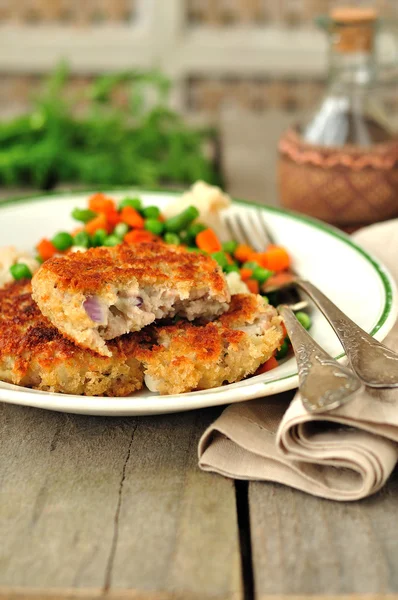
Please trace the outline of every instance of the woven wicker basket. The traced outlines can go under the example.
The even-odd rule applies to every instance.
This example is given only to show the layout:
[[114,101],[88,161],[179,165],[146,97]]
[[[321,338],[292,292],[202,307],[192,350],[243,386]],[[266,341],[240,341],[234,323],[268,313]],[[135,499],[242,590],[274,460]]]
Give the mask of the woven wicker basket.
[[375,145],[371,149],[354,146],[344,146],[344,148],[328,148],[310,145],[302,140],[296,129],[290,129],[284,134],[279,143],[279,151],[280,155],[278,169],[279,188],[281,204],[287,208],[316,217],[343,228],[352,229],[368,224],[398,216],[398,141]]

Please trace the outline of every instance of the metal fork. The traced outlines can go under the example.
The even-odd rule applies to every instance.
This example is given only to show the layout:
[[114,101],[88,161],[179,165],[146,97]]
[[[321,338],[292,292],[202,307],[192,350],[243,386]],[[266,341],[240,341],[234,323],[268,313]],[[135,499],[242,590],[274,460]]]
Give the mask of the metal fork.
[[278,307],[279,312],[282,316],[294,350],[297,362],[299,381],[299,390],[303,404],[307,411],[314,413],[326,412],[335,409],[353,399],[364,387],[360,380],[351,370],[339,363],[323,350],[313,339],[299,322],[290,308],[284,305]]
[[[344,349],[353,370],[365,385],[376,388],[398,388],[398,354],[394,352],[373,338],[355,323],[346,315],[313,284],[309,281],[292,272],[292,280],[281,287],[295,286],[307,294],[324,315],[334,330]],[[263,251],[269,243],[276,243],[273,236],[264,220],[263,211],[258,211],[254,214],[248,213],[247,222],[239,214],[225,215],[224,220],[227,229],[235,240],[250,244],[256,251]],[[274,286],[274,290],[282,289]],[[252,236],[251,232],[258,232]],[[293,347],[295,342],[291,339]]]

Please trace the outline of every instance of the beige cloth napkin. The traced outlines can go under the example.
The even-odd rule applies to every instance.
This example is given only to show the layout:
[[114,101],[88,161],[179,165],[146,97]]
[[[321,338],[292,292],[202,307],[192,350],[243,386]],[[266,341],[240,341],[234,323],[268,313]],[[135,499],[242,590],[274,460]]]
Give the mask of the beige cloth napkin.
[[[357,500],[377,492],[385,483],[398,461],[398,390],[372,390],[368,389],[346,405],[327,414],[314,416],[305,412],[298,392],[292,402],[290,393],[232,405],[226,408],[219,418],[206,430],[199,443],[199,465],[203,470],[216,472],[229,477],[241,479],[279,482],[299,489],[314,495],[337,500]],[[355,233],[354,238],[384,263],[398,282],[398,219],[372,226]],[[385,340],[385,344],[398,352],[398,323]]]

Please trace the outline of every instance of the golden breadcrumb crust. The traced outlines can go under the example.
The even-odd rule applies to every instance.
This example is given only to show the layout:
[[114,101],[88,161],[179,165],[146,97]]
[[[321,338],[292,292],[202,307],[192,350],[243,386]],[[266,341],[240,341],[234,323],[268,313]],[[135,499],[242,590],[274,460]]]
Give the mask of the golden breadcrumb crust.
[[103,247],[93,248],[85,252],[77,252],[47,260],[35,275],[35,281],[55,277],[59,289],[70,293],[81,292],[87,295],[101,294],[109,285],[129,283],[133,279],[137,279],[141,286],[162,284],[177,290],[196,287],[208,287],[211,295],[222,295],[227,298],[227,286],[221,270],[212,258],[198,253],[189,252],[182,247],[152,242],[131,245],[125,244],[107,248]]
[[41,313],[32,298],[30,281],[18,281],[10,284],[0,291],[0,379],[15,384],[47,391],[75,394],[114,396],[126,396],[143,387],[143,371],[141,363],[134,358],[135,340],[126,336],[110,343],[113,353],[113,357],[103,357],[89,350],[82,350],[61,335]]
[[[150,326],[138,334],[140,341],[136,350],[136,357],[143,362],[147,381],[156,381],[157,390],[162,394],[173,394],[186,392],[198,389],[207,389],[238,381],[255,372],[260,365],[273,355],[274,351],[279,348],[283,341],[283,333],[280,318],[273,307],[265,306],[262,297],[255,295],[244,294],[232,296],[230,309],[215,322],[199,325],[182,321],[176,324],[159,327]],[[259,333],[250,332],[250,327],[261,315],[265,320],[266,326],[260,328]],[[244,326],[249,325],[249,331],[234,329]]]
[[[220,267],[211,257],[189,252],[183,248],[159,243],[143,243],[133,245],[123,244],[110,248],[100,247],[47,260],[34,275],[32,282],[33,297],[42,312],[63,335],[81,347],[91,349],[102,355],[111,356],[111,349],[104,341],[130,331],[138,331],[156,318],[156,311],[150,303],[157,298],[160,306],[169,299],[170,311],[175,306],[185,316],[194,311],[193,319],[199,314],[212,318],[227,310],[230,297],[227,283]],[[148,299],[129,322],[125,321],[125,328],[114,333],[106,327],[112,316],[108,314],[106,325],[94,322],[85,309],[86,298],[97,300],[108,309],[118,303],[119,294],[139,297],[144,296]]]

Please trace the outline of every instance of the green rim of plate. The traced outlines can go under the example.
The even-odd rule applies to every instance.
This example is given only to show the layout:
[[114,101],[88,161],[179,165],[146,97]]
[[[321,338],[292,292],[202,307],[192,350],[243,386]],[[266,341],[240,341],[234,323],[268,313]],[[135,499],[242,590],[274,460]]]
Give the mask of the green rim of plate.
[[[339,239],[352,248],[366,259],[373,267],[379,276],[383,286],[385,294],[385,302],[384,307],[378,321],[370,332],[372,336],[379,330],[386,321],[391,311],[393,299],[393,291],[388,276],[378,262],[362,248],[352,241],[350,237],[336,228],[314,218],[281,208],[265,205],[258,204],[250,201],[233,198],[234,203],[290,217],[294,220],[305,223],[330,235]],[[92,188],[73,190],[66,190],[40,193],[29,195],[19,196],[0,201],[0,209],[13,204],[24,203],[28,203],[40,200],[52,199],[57,196],[79,195],[93,193],[97,191],[126,191],[130,190],[138,193],[156,193],[179,196],[184,190],[168,190],[164,188],[130,188],[123,186],[111,186],[105,187],[99,186],[94,189]],[[281,377],[276,381],[281,381],[298,375],[295,373]],[[334,358],[339,359],[345,356],[344,352]],[[262,382],[265,384],[274,382],[275,380]]]

